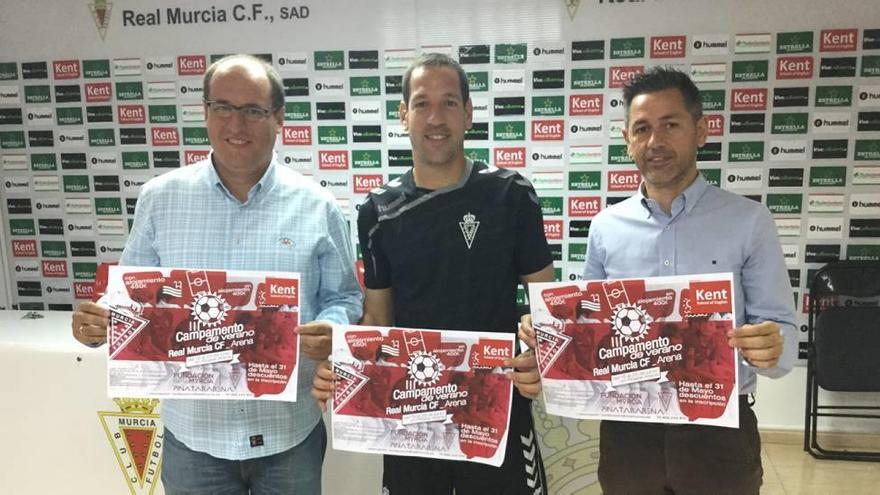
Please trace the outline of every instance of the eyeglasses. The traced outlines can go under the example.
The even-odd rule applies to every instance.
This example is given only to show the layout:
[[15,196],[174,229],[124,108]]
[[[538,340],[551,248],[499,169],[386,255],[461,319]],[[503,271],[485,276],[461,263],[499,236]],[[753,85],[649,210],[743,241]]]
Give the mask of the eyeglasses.
[[258,122],[264,120],[272,115],[278,109],[270,109],[255,105],[250,104],[248,105],[238,106],[225,102],[208,100],[204,100],[204,102],[212,113],[217,117],[223,119],[230,118],[234,112],[239,112],[247,121],[254,122]]

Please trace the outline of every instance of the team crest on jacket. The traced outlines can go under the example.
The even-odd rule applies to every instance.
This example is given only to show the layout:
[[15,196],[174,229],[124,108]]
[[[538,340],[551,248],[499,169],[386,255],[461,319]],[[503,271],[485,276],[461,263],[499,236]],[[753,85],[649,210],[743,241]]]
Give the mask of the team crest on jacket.
[[468,212],[459,223],[462,233],[467,244],[468,249],[471,249],[474,240],[480,223],[472,213]]

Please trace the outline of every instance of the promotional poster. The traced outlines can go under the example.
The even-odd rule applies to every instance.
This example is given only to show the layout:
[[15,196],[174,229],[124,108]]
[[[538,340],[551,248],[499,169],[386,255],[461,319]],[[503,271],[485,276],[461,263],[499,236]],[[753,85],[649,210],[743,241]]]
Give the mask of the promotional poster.
[[333,448],[348,451],[470,461],[498,466],[503,462],[507,440],[513,382],[505,375],[504,360],[514,356],[514,335],[482,332],[419,330],[379,327],[335,326],[333,332],[333,368],[337,379],[333,402]]
[[299,301],[300,281],[298,273],[280,273],[111,266],[106,293],[98,303],[110,308],[108,379],[108,396],[171,398],[296,400],[298,337],[294,330],[299,324]]
[[573,418],[669,423],[683,423],[738,427],[738,382],[735,350],[728,345],[727,332],[736,325],[732,273],[638,279],[587,281],[569,283],[534,283],[529,286],[532,317],[537,336],[537,356],[542,378],[546,410],[550,413]]

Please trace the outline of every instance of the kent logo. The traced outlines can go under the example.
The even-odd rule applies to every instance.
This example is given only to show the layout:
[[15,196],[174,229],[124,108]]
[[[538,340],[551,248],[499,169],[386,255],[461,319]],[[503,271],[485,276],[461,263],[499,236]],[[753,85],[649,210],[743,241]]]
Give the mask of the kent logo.
[[768,70],[768,60],[748,60],[746,61],[734,61],[732,64],[732,82],[745,82],[766,81]]
[[527,46],[524,42],[519,44],[495,44],[495,64],[522,64],[526,62],[527,56]]
[[266,288],[265,295],[265,304],[270,305],[281,305],[298,306],[299,302],[298,294],[299,294],[298,280],[292,279],[284,279],[271,277],[267,277],[265,284]]
[[493,129],[494,139],[498,141],[520,141],[525,139],[525,122],[521,121],[495,121],[493,124]]
[[42,274],[44,277],[57,278],[66,278],[68,275],[67,262],[62,260],[42,260]]
[[733,162],[743,162],[764,161],[764,141],[754,141],[752,142],[729,142],[729,152],[728,161]]
[[315,51],[313,57],[315,70],[343,70],[345,67],[345,60],[344,51]]
[[151,130],[151,138],[153,146],[176,146],[180,144],[178,129],[175,127],[153,127]]
[[204,160],[208,157],[210,152],[207,150],[185,150],[184,155],[184,161],[185,165],[191,165],[199,162]]
[[545,236],[547,240],[563,240],[563,220],[544,220],[543,224]]
[[830,29],[820,31],[820,52],[832,52],[855,51],[857,47],[858,29]]
[[771,134],[807,134],[808,113],[773,113],[771,120]]
[[589,197],[583,196],[574,196],[568,198],[568,209],[570,217],[592,217],[599,213],[601,209],[601,198],[594,196]]
[[601,172],[597,171],[571,171],[568,175],[568,189],[576,191],[597,191],[601,189]]
[[0,64],[0,81],[18,80],[18,73],[17,64],[14,62],[4,62]]
[[207,129],[203,127],[185,127],[182,129],[183,141],[184,145],[201,146],[210,144],[208,137]]
[[816,86],[815,107],[848,107],[852,105],[852,86]]
[[534,141],[540,141],[563,140],[564,120],[533,120],[531,128],[531,139]]
[[570,89],[594,89],[603,88],[605,85],[605,77],[604,70],[600,68],[590,68],[586,69],[571,69],[571,76]]
[[749,88],[745,89],[733,89],[731,92],[731,111],[737,111],[767,110],[767,96],[768,92],[767,88]]
[[686,36],[681,35],[679,36],[654,36],[650,38],[651,49],[650,54],[650,58],[679,58],[684,57],[687,44]]
[[146,121],[146,115],[144,107],[141,105],[117,105],[117,122],[120,124],[144,124]]
[[379,174],[364,175],[354,174],[353,192],[356,194],[364,194],[374,189],[382,186],[383,182],[383,176]]
[[625,191],[634,191],[638,190],[641,180],[641,176],[638,170],[631,170],[627,171],[608,171],[608,191],[616,192]]
[[319,150],[318,154],[319,160],[319,168],[322,170],[347,170],[349,167],[349,158],[347,150]]
[[149,119],[151,124],[162,124],[177,123],[177,112],[176,105],[148,105]]
[[520,168],[525,166],[526,158],[526,149],[523,147],[502,147],[494,149],[494,166],[501,168]]
[[381,150],[357,150],[352,152],[352,168],[381,168]]
[[86,102],[92,103],[95,102],[105,102],[110,101],[112,94],[111,84],[108,82],[102,82],[98,83],[85,83],[86,97]]
[[29,86],[24,86],[25,103],[46,103],[51,102],[51,96],[50,87],[46,85],[33,85]]
[[644,38],[638,37],[634,38],[612,38],[610,42],[610,58],[613,59],[638,58],[644,57]]
[[103,59],[105,60],[84,60],[82,64],[83,77],[87,79],[102,78],[110,78],[110,67],[109,60]]
[[621,88],[635,76],[644,72],[644,66],[619,66],[617,67],[611,67],[608,69],[609,73],[608,80],[609,78],[609,88],[615,89],[616,88]]
[[543,197],[539,199],[541,210],[543,216],[563,216],[563,197]]
[[94,287],[92,283],[74,282],[74,289],[75,299],[81,300],[90,299],[93,297],[94,291]]
[[702,111],[723,111],[725,108],[725,90],[721,89],[713,90],[700,90]]
[[378,76],[360,77],[354,76],[350,78],[350,96],[372,96],[380,94],[380,79]]
[[81,125],[83,121],[82,107],[61,107],[56,109],[56,123],[59,125]]
[[724,131],[725,123],[723,114],[710,114],[705,116],[706,123],[708,132],[708,136],[724,136]]
[[53,62],[54,75],[54,79],[58,80],[77,79],[80,77],[80,65],[78,60],[59,60]]
[[813,70],[814,60],[812,56],[796,56],[792,57],[778,57],[776,63],[776,80],[793,79],[809,79],[813,77]]
[[113,129],[89,129],[89,146],[116,146],[116,137],[113,132]]
[[812,187],[844,187],[846,184],[846,174],[847,170],[845,166],[815,166],[810,168],[809,177],[809,185]]
[[312,145],[312,133],[311,126],[284,126],[282,130],[282,141],[284,145]]
[[490,45],[463,45],[459,47],[459,63],[463,65],[468,64],[486,64],[490,63]]
[[346,126],[318,126],[318,144],[347,144],[348,141],[347,130]]
[[115,82],[116,96],[117,100],[143,100],[143,86],[141,81],[133,81],[131,82]]
[[207,65],[205,56],[197,55],[199,56],[177,56],[177,67],[178,75],[182,76],[201,75],[206,72]]
[[532,116],[562,116],[564,112],[564,96],[533,96],[531,101],[532,111]]
[[16,257],[38,257],[37,253],[36,240],[32,240],[12,240],[13,256]]
[[702,313],[728,313],[732,311],[732,292],[729,281],[691,281],[689,285],[689,290],[692,297],[692,312],[697,314]]
[[804,31],[802,32],[777,33],[777,40],[776,53],[780,54],[813,53],[813,31]]
[[306,121],[311,120],[311,107],[309,101],[290,101],[285,102],[284,121]]
[[602,115],[604,105],[603,94],[586,94],[582,95],[569,95],[569,115],[574,116],[591,116]]

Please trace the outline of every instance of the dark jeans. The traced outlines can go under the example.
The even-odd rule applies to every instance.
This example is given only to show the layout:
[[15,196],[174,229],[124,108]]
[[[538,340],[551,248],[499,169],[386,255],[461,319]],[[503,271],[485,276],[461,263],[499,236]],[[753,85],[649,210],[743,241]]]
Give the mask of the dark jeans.
[[696,425],[676,425],[607,421],[602,422],[600,428],[600,460],[598,473],[601,486],[605,495],[655,495],[668,494],[685,495],[722,494],[741,495],[758,494],[762,482],[761,447],[756,418],[746,396],[740,396],[740,425],[739,429]]
[[239,461],[216,458],[205,453],[193,451],[181,442],[166,428],[161,477],[166,495],[300,495],[321,495],[321,468],[326,447],[326,432],[324,424],[322,420],[303,442],[284,452],[264,457]]

